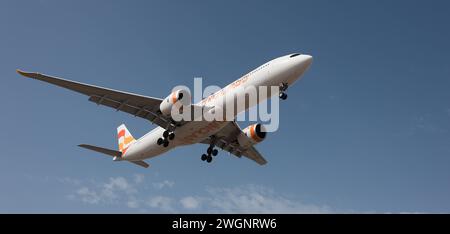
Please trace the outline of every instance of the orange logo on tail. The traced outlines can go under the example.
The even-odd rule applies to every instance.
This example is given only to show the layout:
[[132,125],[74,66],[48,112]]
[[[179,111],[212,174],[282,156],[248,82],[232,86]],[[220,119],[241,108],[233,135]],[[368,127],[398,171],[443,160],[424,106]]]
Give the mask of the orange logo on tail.
[[118,143],[119,151],[121,151],[123,156],[125,154],[130,145],[136,141],[124,124],[121,124],[117,129],[118,134],[117,135],[118,139]]

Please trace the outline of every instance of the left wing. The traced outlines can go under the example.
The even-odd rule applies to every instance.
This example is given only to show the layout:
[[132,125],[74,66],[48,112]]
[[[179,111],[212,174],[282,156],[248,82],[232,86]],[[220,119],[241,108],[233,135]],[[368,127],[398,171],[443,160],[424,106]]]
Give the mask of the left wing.
[[[89,101],[116,109],[118,111],[122,111],[148,120],[157,125],[167,129],[175,126],[175,124],[170,117],[165,117],[160,113],[159,108],[162,99],[140,95],[101,87],[50,76],[38,73],[34,73],[17,70],[18,73],[26,77],[46,82],[58,86],[83,94],[89,96]],[[181,123],[177,123],[177,125],[181,125]]]
[[208,144],[213,144],[218,147],[238,157],[242,157],[243,156],[248,158],[254,161],[260,165],[265,165],[267,162],[262,155],[258,152],[254,146],[246,148],[243,147],[238,143],[237,138],[241,131],[240,127],[233,121],[231,121],[222,129],[217,133],[199,143]]

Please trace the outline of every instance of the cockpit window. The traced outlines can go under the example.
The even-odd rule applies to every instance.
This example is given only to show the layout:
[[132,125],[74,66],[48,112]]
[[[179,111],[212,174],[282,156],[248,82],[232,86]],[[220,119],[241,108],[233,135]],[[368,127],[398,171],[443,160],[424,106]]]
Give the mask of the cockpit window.
[[297,53],[295,54],[293,54],[289,57],[291,58],[301,55]]

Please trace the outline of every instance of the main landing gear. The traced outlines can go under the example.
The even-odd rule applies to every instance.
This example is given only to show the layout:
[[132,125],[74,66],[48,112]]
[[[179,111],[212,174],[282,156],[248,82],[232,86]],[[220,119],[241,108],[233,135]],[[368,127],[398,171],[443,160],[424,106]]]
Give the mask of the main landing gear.
[[210,145],[207,150],[207,154],[203,154],[201,157],[202,162],[203,161],[207,161],[205,162],[211,163],[213,158],[211,157],[213,156],[217,156],[218,152],[218,150],[216,149],[214,149],[214,145]]
[[286,83],[281,83],[280,85],[280,89],[279,98],[283,100],[286,100],[288,96],[286,93],[286,91],[288,88],[288,84]]
[[168,131],[170,130],[165,130],[163,133],[163,137],[158,139],[157,142],[158,145],[163,145],[164,147],[168,147],[169,143],[169,140],[173,140],[175,137],[175,136],[174,132]]

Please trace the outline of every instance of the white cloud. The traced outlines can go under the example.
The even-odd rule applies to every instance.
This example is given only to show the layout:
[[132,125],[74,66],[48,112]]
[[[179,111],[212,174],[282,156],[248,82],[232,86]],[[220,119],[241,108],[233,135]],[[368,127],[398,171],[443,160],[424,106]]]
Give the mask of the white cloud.
[[81,183],[81,181],[80,180],[67,177],[62,177],[64,178],[59,178],[57,179],[60,183],[72,185],[80,185]]
[[[440,118],[441,117],[437,115],[433,115],[428,113],[429,114],[425,114],[418,116],[414,116],[412,120],[413,122],[413,126],[411,127],[410,134],[408,135],[423,134],[445,134],[449,132],[450,130],[444,125],[441,124],[443,123],[439,120]],[[448,113],[450,117],[450,112],[448,112]]]
[[172,188],[173,187],[175,183],[173,181],[165,180],[164,181],[153,183],[153,186],[158,189],[168,188]]
[[134,177],[134,182],[137,184],[139,184],[145,181],[144,180],[145,176],[142,174],[135,174]]
[[223,187],[207,188],[201,191],[197,194],[189,194],[183,197],[179,197],[175,195],[166,195],[154,194],[164,188],[171,188],[176,184],[172,181],[166,180],[156,183],[152,183],[153,186],[145,186],[143,175],[133,176],[131,182],[123,177],[112,177],[103,183],[95,182],[88,186],[81,181],[80,183],[70,183],[78,187],[74,193],[66,197],[71,200],[78,200],[85,203],[94,205],[101,204],[108,204],[121,205],[130,209],[142,211],[146,208],[153,208],[149,212],[156,212],[160,211],[174,213],[190,212],[194,211],[198,212],[221,213],[329,213],[332,211],[326,206],[319,206],[310,204],[306,204],[296,199],[290,198],[264,186],[252,185],[232,187]]
[[209,196],[206,200],[210,209],[215,212],[226,213],[329,213],[331,212],[329,208],[325,206],[320,206],[305,204],[296,200],[289,199],[283,196],[277,194],[272,190],[262,186],[250,185],[251,186],[228,188],[216,188],[208,189]]
[[130,196],[133,194],[137,193],[137,189],[124,178],[122,177],[112,177],[105,183],[96,183],[91,187],[83,186],[77,189],[76,193],[69,196],[71,200],[78,198],[83,202],[91,204],[110,203],[119,200],[123,195]]
[[80,196],[81,200],[86,203],[93,204],[97,204],[101,201],[101,197],[96,193],[98,192],[93,191],[90,189],[86,187],[82,187],[76,191],[76,194]]
[[127,207],[129,208],[136,209],[134,208],[139,208],[140,206],[140,202],[134,197],[130,197],[128,201],[126,203]]
[[153,208],[157,208],[163,211],[172,211],[174,210],[172,206],[173,201],[171,198],[162,196],[156,196],[148,199],[147,204],[148,206]]
[[201,199],[201,198],[194,197],[190,196],[188,196],[181,199],[180,202],[183,208],[190,210],[198,209],[200,207]]
[[[144,175],[135,174],[130,183],[126,178],[120,176],[118,177],[111,177],[105,182],[100,182],[94,181],[90,186],[82,185],[72,183],[71,184],[82,186],[77,189],[75,193],[67,196],[68,199],[73,200],[79,200],[85,203],[92,204],[98,204],[102,203],[109,204],[113,203],[116,204],[122,204],[131,209],[141,209],[143,205],[166,212],[170,212],[174,211],[173,204],[173,199],[169,197],[157,196],[146,197],[146,186],[144,186]],[[159,190],[166,187],[174,187],[174,182],[167,180],[161,181],[163,182],[154,183],[154,187]],[[65,182],[69,180],[65,180],[60,182]]]
[[104,188],[107,190],[119,190],[123,191],[130,192],[134,191],[134,189],[128,182],[125,178],[121,177],[117,177],[113,178],[109,178],[109,183],[104,184]]
[[180,203],[183,209],[192,211],[193,210],[199,210],[199,208],[204,208],[202,212],[217,213],[330,213],[332,212],[330,208],[326,206],[319,206],[311,204],[306,204],[294,199],[290,199],[285,196],[279,195],[272,190],[263,186],[251,185],[226,188],[210,188],[206,189],[206,195],[200,196],[187,196],[180,199]]

